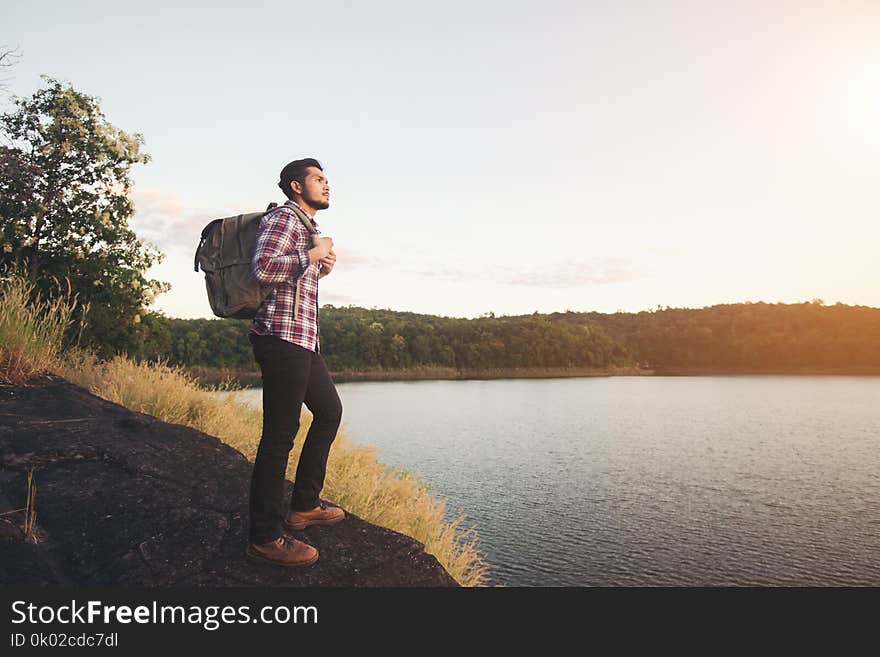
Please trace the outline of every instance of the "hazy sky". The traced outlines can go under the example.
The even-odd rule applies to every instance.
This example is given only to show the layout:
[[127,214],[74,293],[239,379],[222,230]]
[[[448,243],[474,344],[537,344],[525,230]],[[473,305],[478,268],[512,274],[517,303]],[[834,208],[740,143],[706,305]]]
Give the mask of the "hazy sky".
[[880,183],[880,2],[750,2],[538,2],[154,2],[4,2],[0,44],[19,48],[23,57],[7,76],[12,93],[29,96],[48,74],[100,99],[108,120],[124,130],[143,133],[152,163],[134,168],[135,231],[161,248],[167,259],[150,273],[173,286],[155,305],[173,317],[211,317],[202,275],[192,271],[193,254],[201,228],[213,218],[257,210],[283,198],[276,185],[280,168],[294,158],[314,156],[323,162],[331,184],[332,206],[317,217],[324,234],[334,238],[338,260],[333,274],[321,281],[320,301],[464,317],[572,310],[639,311],[658,306],[697,307],[746,301],[799,302],[814,299],[880,307]]

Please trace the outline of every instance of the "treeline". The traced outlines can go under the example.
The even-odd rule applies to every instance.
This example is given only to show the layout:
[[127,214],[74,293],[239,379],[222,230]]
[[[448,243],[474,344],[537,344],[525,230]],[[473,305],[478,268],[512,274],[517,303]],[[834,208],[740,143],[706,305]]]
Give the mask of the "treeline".
[[[571,323],[554,321],[544,314],[521,317],[483,317],[475,319],[450,318],[404,312],[324,305],[320,311],[321,352],[332,371],[394,370],[423,366],[451,367],[461,369],[490,369],[506,367],[601,367],[631,365],[634,361],[632,354],[599,327],[590,323]],[[249,320],[185,320],[165,317],[154,313],[144,319],[141,328],[146,338],[136,357],[151,360],[161,358],[174,365],[218,367],[234,369],[252,369],[256,367],[246,334],[250,326]]]
[[[827,307],[820,301],[798,304],[743,303],[719,305],[700,309],[670,308],[631,313],[574,312],[495,317],[491,314],[475,319],[451,318],[405,312],[324,305],[320,313],[321,349],[331,371],[395,370],[424,366],[482,369],[525,367],[599,368],[636,365],[650,369],[744,369],[853,368],[880,367],[880,308],[838,304]],[[153,313],[144,318],[141,328],[145,339],[136,357],[152,360],[160,358],[177,365],[241,369],[256,369],[247,335],[249,320],[176,319]]]
[[829,307],[819,299],[799,304],[766,303],[762,302],[717,305],[701,309],[670,308],[651,312],[603,314],[597,313],[555,313],[549,316],[552,320],[572,324],[588,323],[600,326],[628,349],[638,360],[640,366],[656,369],[690,369],[771,370],[834,369],[859,370],[880,368],[880,308],[847,305],[839,303]]

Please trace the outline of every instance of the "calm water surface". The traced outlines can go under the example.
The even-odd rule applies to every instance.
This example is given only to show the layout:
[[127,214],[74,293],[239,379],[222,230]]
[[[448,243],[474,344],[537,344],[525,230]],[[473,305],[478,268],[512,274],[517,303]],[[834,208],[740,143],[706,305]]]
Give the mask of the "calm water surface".
[[[513,586],[672,585],[880,585],[880,377],[733,376],[729,377],[615,377],[527,380],[379,382],[344,383],[337,386],[343,402],[343,426],[354,441],[378,447],[381,461],[413,471],[428,483],[433,494],[446,499],[450,518],[463,513],[477,529],[493,583]],[[245,393],[258,404],[260,390]]]

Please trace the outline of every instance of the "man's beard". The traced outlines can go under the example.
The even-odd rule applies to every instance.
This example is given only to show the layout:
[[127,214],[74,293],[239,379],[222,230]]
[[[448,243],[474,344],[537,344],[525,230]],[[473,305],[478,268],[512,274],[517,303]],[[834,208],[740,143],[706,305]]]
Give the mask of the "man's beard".
[[321,210],[328,209],[330,205],[329,201],[322,198],[314,201],[310,204],[317,210]]

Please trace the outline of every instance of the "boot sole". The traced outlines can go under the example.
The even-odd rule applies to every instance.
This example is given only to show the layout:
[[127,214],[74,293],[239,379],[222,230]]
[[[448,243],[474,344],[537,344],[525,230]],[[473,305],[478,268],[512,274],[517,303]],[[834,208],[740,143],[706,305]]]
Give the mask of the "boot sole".
[[314,525],[331,525],[336,524],[344,520],[346,516],[343,515],[335,519],[307,521],[301,523],[291,524],[286,521],[286,520],[282,522],[284,528],[293,531],[298,531]]
[[305,567],[313,564],[319,559],[319,555],[317,552],[313,558],[307,561],[299,562],[281,562],[274,560],[268,558],[253,552],[248,548],[245,553],[247,558],[254,562],[284,567]]

